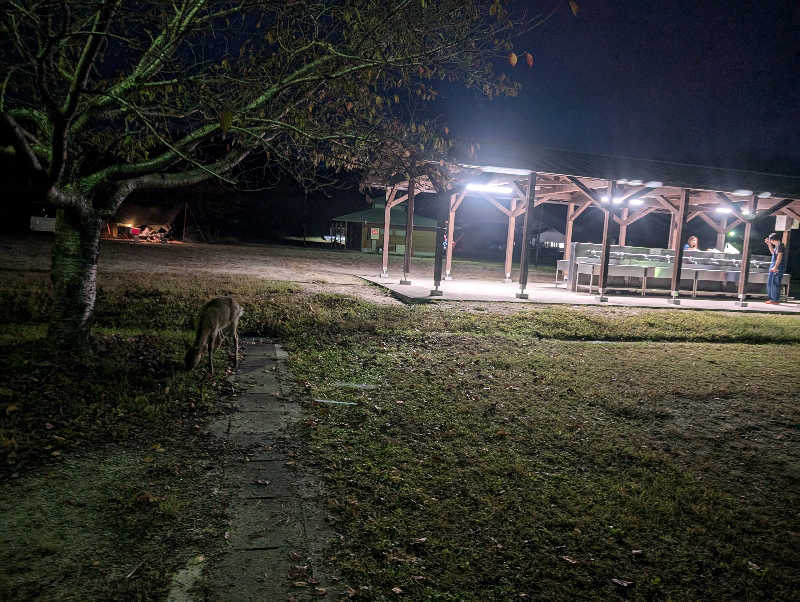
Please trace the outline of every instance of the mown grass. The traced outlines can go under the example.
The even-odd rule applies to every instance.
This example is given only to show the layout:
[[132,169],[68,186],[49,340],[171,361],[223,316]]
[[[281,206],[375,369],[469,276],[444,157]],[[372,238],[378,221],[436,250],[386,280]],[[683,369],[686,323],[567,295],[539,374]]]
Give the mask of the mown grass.
[[[0,304],[8,310],[0,334],[0,418],[5,468],[19,477],[1,493],[6,527],[0,560],[0,595],[68,600],[79,583],[88,598],[149,598],[162,596],[170,573],[185,556],[220,536],[213,523],[203,532],[203,513],[219,512],[219,501],[196,493],[211,485],[215,465],[200,426],[226,392],[222,356],[215,382],[178,369],[198,308],[211,296],[233,294],[245,305],[241,333],[275,337],[290,348],[290,363],[304,397],[356,401],[357,407],[311,406],[296,434],[307,462],[325,469],[329,515],[344,538],[330,554],[355,598],[397,598],[396,587],[409,599],[625,598],[688,599],[791,599],[798,588],[798,465],[800,317],[722,314],[706,312],[536,307],[511,313],[454,310],[438,306],[379,306],[343,296],[307,293],[286,284],[243,278],[119,275],[102,278],[94,327],[100,352],[91,362],[76,359],[66,370],[41,353],[51,299],[45,275],[9,275],[0,285]],[[375,390],[342,387],[341,382],[376,384]],[[148,561],[127,579],[141,556]],[[198,461],[186,450],[203,450]]]

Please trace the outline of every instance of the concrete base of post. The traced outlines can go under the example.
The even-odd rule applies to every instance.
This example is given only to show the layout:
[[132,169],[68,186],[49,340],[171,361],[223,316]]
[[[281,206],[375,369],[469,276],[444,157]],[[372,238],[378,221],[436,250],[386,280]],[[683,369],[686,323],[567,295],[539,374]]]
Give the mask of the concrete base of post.
[[389,276],[388,272],[382,272],[379,276],[379,278],[384,279],[388,279],[389,277]]
[[512,282],[512,281],[510,277],[506,277],[503,282],[507,284]]
[[667,301],[668,304],[679,305],[681,304],[681,300],[678,298],[671,298],[667,299]]
[[443,296],[443,291],[438,289],[434,289],[430,291],[429,296]]
[[523,292],[525,291],[520,291],[515,294],[515,297],[519,299],[528,299],[529,297],[528,293]]
[[448,274],[444,276],[444,280],[449,281],[449,280],[453,280],[453,277],[449,274]]
[[411,285],[411,281],[410,280],[402,279],[399,282],[400,285]]
[[597,302],[604,303],[608,302],[608,297],[604,295],[600,294],[595,296],[595,299]]
[[742,300],[736,300],[734,303],[735,306],[740,307],[746,307],[750,304],[746,301]]

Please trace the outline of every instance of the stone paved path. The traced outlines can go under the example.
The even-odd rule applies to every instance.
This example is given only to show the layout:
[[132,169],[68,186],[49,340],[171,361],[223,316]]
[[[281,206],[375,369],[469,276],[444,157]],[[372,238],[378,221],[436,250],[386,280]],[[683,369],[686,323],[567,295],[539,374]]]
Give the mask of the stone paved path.
[[239,458],[224,467],[224,486],[230,489],[234,499],[228,513],[231,518],[227,554],[207,572],[211,600],[248,601],[281,601],[289,599],[334,599],[331,578],[325,573],[322,553],[332,534],[327,526],[320,497],[322,481],[317,477],[295,471],[292,460],[274,444],[284,429],[300,416],[300,405],[289,398],[290,381],[285,362],[286,354],[280,347],[265,340],[245,339],[245,355],[236,378],[242,389],[238,412],[222,418],[210,426],[211,433],[248,449]]

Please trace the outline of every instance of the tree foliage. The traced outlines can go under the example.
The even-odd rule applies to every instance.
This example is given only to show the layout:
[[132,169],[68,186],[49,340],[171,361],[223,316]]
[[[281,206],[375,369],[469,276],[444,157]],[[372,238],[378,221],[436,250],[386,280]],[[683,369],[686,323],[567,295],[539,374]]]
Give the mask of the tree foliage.
[[450,143],[443,125],[432,124],[424,104],[437,98],[440,84],[459,82],[488,96],[517,93],[517,86],[495,70],[496,60],[510,52],[514,37],[535,25],[544,15],[526,13],[523,2],[341,0],[313,2],[256,1],[44,0],[10,3],[3,19],[1,111],[13,141],[11,149],[22,159],[51,203],[109,214],[134,190],[183,186],[211,177],[232,180],[231,172],[249,154],[260,153],[266,163],[278,163],[301,179],[308,167],[322,163],[333,169],[351,169],[417,155],[433,158],[445,154]]
[[523,0],[224,0],[11,0],[2,14],[0,112],[8,144],[3,151],[16,156],[39,192],[63,211],[64,234],[82,224],[79,240],[57,247],[58,254],[87,242],[124,199],[136,191],[184,187],[212,178],[232,183],[245,171],[260,166],[280,167],[303,183],[318,180],[320,165],[329,170],[373,169],[405,173],[445,157],[452,144],[445,125],[434,120],[429,106],[438,98],[441,86],[464,85],[487,97],[516,94],[519,87],[495,67],[505,65],[515,39],[546,19],[560,2],[532,12]]

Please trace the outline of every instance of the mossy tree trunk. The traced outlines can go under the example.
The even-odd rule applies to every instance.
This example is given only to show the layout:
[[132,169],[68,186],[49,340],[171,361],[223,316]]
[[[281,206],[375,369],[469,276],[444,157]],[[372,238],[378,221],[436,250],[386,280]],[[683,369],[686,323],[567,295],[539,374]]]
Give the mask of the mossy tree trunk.
[[54,289],[54,303],[48,331],[48,338],[58,349],[88,347],[91,324],[95,308],[97,267],[100,235],[103,220],[93,212],[64,208],[57,211],[55,236],[52,252],[51,278]]

